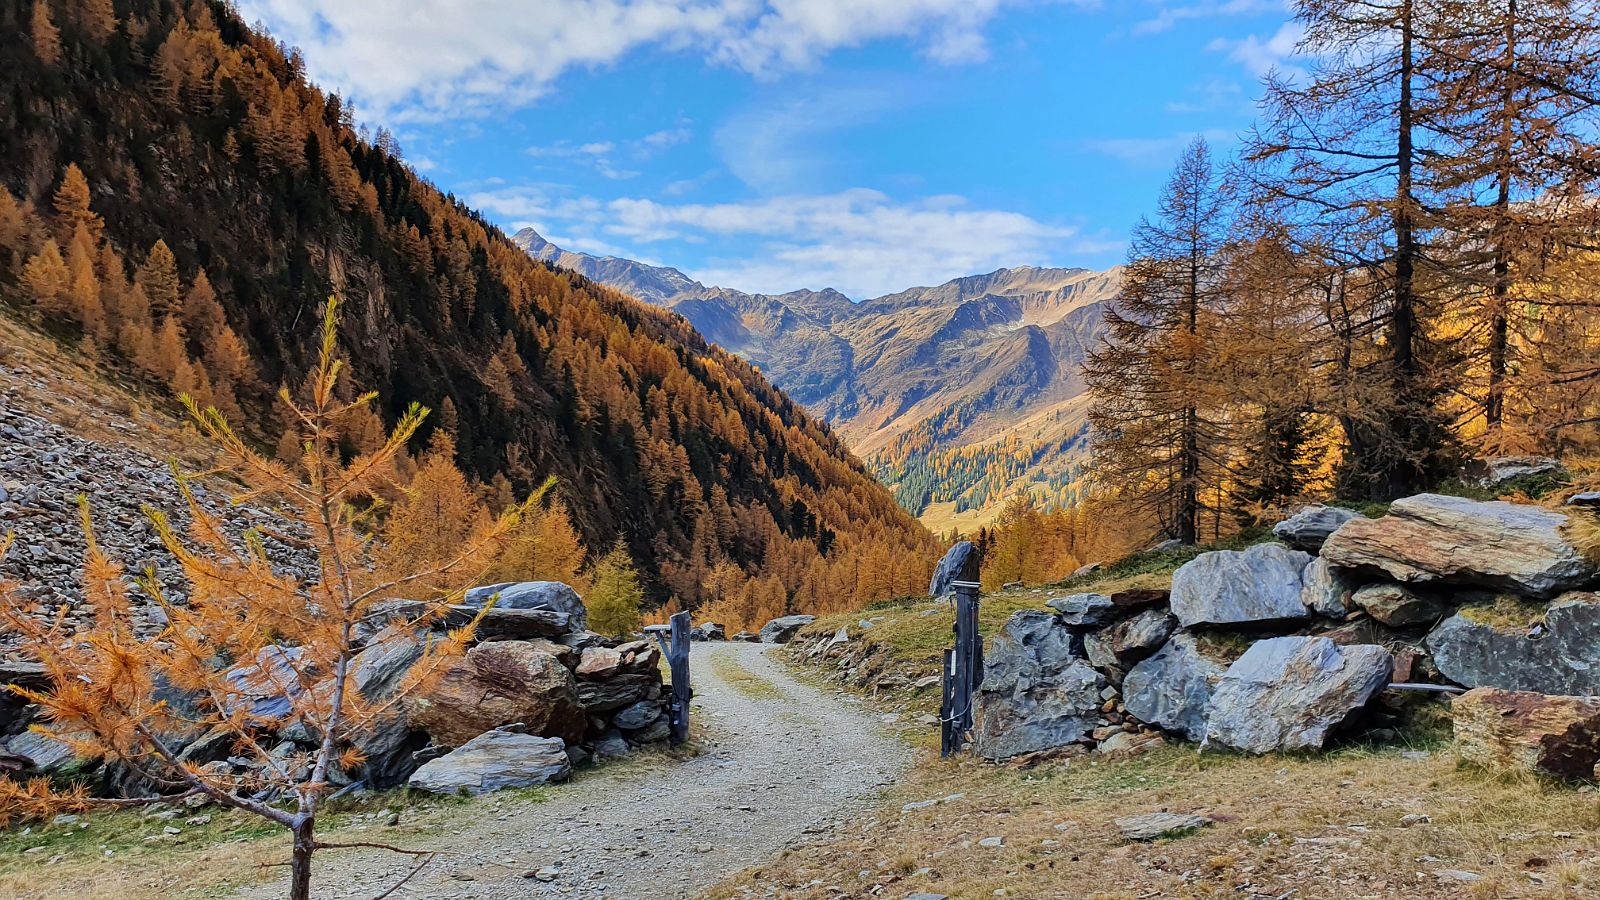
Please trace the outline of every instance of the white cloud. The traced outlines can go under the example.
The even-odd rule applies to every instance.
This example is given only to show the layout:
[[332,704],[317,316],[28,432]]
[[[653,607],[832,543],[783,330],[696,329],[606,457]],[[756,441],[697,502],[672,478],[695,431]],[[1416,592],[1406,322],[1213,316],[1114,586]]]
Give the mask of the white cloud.
[[1274,34],[1265,38],[1252,34],[1238,40],[1216,39],[1209,44],[1207,49],[1219,52],[1226,52],[1228,59],[1241,64],[1254,76],[1263,77],[1272,72],[1293,76],[1301,72],[1299,68],[1289,63],[1305,33],[1303,25],[1295,21],[1285,22]]
[[720,249],[698,266],[673,263],[701,281],[758,293],[832,286],[858,298],[880,295],[915,284],[936,284],[957,276],[1008,266],[1069,261],[1072,254],[1103,253],[1107,237],[1084,238],[1075,228],[1043,222],[1013,211],[975,208],[959,196],[936,196],[903,203],[874,190],[854,189],[826,195],[788,195],[741,203],[669,204],[638,197],[604,201],[552,197],[538,187],[488,189],[467,195],[466,202],[520,224],[531,224],[540,231],[589,236],[583,246],[604,247],[607,254],[640,257],[622,247],[653,247],[649,255],[664,256],[673,244],[712,246]]
[[1049,1],[1091,6],[1095,0],[239,0],[245,18],[264,21],[278,38],[303,48],[312,77],[351,96],[364,114],[393,123],[481,115],[535,101],[568,69],[605,66],[644,46],[701,53],[708,59],[758,74],[811,64],[830,51],[883,39],[907,38],[918,42],[929,57],[947,63],[983,58],[986,50],[981,28],[1005,6]]
[[1206,0],[1199,2],[1182,5],[1163,4],[1155,16],[1136,23],[1131,30],[1134,35],[1158,33],[1168,31],[1181,21],[1210,19],[1231,16],[1252,15],[1260,13],[1285,11],[1290,5],[1285,0]]
[[1208,129],[1203,131],[1182,132],[1166,136],[1143,138],[1108,138],[1087,140],[1084,145],[1090,149],[1134,165],[1155,167],[1168,166],[1195,137],[1203,137],[1214,146],[1231,146],[1237,135],[1222,129]]

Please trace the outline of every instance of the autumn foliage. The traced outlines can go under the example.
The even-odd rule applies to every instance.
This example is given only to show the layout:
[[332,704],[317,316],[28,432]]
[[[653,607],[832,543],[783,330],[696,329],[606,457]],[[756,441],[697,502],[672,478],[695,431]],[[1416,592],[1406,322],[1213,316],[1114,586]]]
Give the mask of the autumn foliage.
[[[315,818],[336,770],[358,773],[363,763],[358,740],[395,712],[396,704],[437,676],[468,646],[473,625],[428,643],[400,684],[380,697],[365,696],[354,686],[352,666],[366,628],[385,619],[381,604],[399,596],[432,599],[388,627],[401,635],[429,624],[478,579],[518,526],[523,507],[514,505],[497,517],[474,517],[444,546],[397,569],[386,565],[371,536],[372,498],[392,487],[396,463],[428,412],[410,407],[378,447],[348,458],[340,449],[346,423],[375,399],[370,393],[341,401],[336,391],[342,364],[336,355],[336,304],[327,303],[318,359],[302,400],[285,394],[281,401],[293,411],[300,454],[291,464],[263,454],[238,435],[218,411],[185,398],[196,428],[217,447],[217,466],[206,475],[223,475],[243,485],[234,501],[278,505],[291,515],[295,533],[274,536],[310,549],[319,565],[315,577],[303,583],[268,557],[261,533],[230,534],[197,498],[186,475],[178,480],[191,525],[181,534],[158,509],[146,512],[189,582],[186,602],[171,600],[153,575],[134,575],[138,585],[169,622],[156,640],[141,639],[134,630],[129,583],[121,566],[101,551],[89,526],[88,500],[82,502],[87,549],[83,590],[94,621],[82,631],[71,631],[63,618],[49,619],[9,591],[0,605],[0,621],[21,635],[48,675],[49,688],[17,691],[39,707],[49,726],[38,726],[83,758],[119,761],[158,791],[197,793],[214,802],[255,813],[295,833],[294,896],[306,897],[310,856],[317,847]],[[224,732],[234,755],[253,760],[245,775],[180,760],[169,736]],[[71,809],[85,803],[81,793],[56,794],[7,782],[0,789],[0,817],[37,816],[54,802]],[[286,756],[273,753],[272,734],[293,721],[314,737],[315,748]],[[283,708],[266,708],[249,701],[260,694],[283,697]]]

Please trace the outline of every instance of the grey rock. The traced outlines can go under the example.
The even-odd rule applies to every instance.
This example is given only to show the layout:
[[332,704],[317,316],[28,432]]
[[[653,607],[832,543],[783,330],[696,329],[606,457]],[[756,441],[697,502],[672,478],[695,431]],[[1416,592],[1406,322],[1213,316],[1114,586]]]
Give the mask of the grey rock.
[[1091,593],[1080,593],[1050,599],[1046,605],[1060,614],[1061,622],[1066,625],[1094,627],[1104,624],[1112,619],[1118,612],[1117,606],[1109,596]]
[[621,734],[613,731],[594,744],[594,755],[605,758],[618,758],[625,757],[630,751],[629,744]]
[[1122,685],[1123,703],[1128,712],[1138,720],[1198,741],[1204,739],[1207,708],[1215,685],[1222,677],[1226,667],[1201,652],[1193,635],[1181,633],[1175,635],[1154,655],[1134,666],[1127,674]]
[[1381,518],[1352,520],[1329,538],[1321,553],[1332,564],[1408,584],[1440,583],[1504,590],[1536,597],[1550,597],[1567,590],[1583,587],[1596,578],[1597,566],[1574,547],[1562,533],[1568,516],[1541,507],[1497,501],[1487,502],[1424,493],[1394,502],[1390,514]]
[[1570,592],[1546,606],[1525,601],[1527,624],[1515,623],[1482,608],[1467,607],[1443,622],[1429,634],[1425,642],[1439,671],[1450,680],[1470,688],[1489,687],[1556,695],[1600,696],[1600,594]]
[[812,623],[816,617],[811,615],[791,615],[772,619],[761,627],[759,635],[761,643],[784,644],[789,642],[800,629]]
[[423,642],[415,636],[396,628],[379,633],[352,661],[352,677],[355,686],[365,698],[372,700],[384,699],[392,693],[410,669],[422,657]]
[[691,640],[698,641],[726,641],[725,627],[719,623],[707,622],[692,628],[690,634]]
[[1112,666],[1126,668],[1143,659],[1161,647],[1177,627],[1177,620],[1163,610],[1147,609],[1130,618],[1085,636],[1085,652],[1091,664],[1102,668]]
[[760,642],[760,636],[756,633],[746,631],[742,631],[735,634],[729,639],[734,642],[741,642],[756,643]]
[[453,795],[462,793],[476,795],[504,789],[529,787],[567,780],[572,772],[562,738],[546,738],[500,730],[483,733],[450,753],[422,765],[407,781],[411,787],[432,793]]
[[940,560],[930,581],[929,596],[939,599],[949,593],[953,581],[962,580],[963,574],[974,559],[976,552],[976,548],[971,541],[960,541],[953,545]]
[[662,705],[656,701],[642,701],[624,708],[615,714],[612,721],[619,728],[630,731],[642,729],[654,723],[664,712]]
[[1363,587],[1352,594],[1352,602],[1377,621],[1392,627],[1402,627],[1436,622],[1446,609],[1437,599],[1420,595],[1405,586],[1396,584],[1376,584]]
[[1478,479],[1478,484],[1485,488],[1496,488],[1516,479],[1536,475],[1557,474],[1563,470],[1560,461],[1552,458],[1533,456],[1509,456],[1486,459],[1482,462],[1483,473]]
[[231,692],[222,699],[228,713],[245,706],[250,715],[263,719],[280,719],[289,715],[292,709],[292,698],[302,693],[313,673],[301,663],[304,653],[302,648],[270,645],[258,651],[255,662],[234,667],[223,673]]
[[1351,609],[1351,597],[1360,583],[1342,570],[1329,564],[1325,558],[1317,557],[1308,564],[1302,575],[1301,602],[1312,612],[1323,617],[1338,620],[1343,620]]
[[68,745],[39,732],[29,730],[9,739],[3,745],[6,754],[23,757],[31,761],[33,769],[46,774],[59,774],[71,768],[75,761],[75,755]]
[[1149,548],[1145,551],[1154,553],[1171,551],[1180,549],[1186,546],[1182,540],[1177,538],[1170,538],[1159,542]]
[[1319,505],[1306,507],[1289,518],[1276,524],[1273,529],[1273,534],[1291,546],[1306,551],[1317,552],[1331,534],[1350,520],[1364,517],[1358,512],[1338,507]]
[[1273,543],[1256,545],[1242,551],[1215,551],[1203,553],[1174,572],[1171,595],[1171,610],[1182,626],[1260,624],[1304,619],[1308,614],[1301,600],[1302,574],[1312,558],[1307,554]]
[[1025,610],[1014,614],[1000,635],[994,639],[985,658],[983,683],[974,696],[974,752],[982,758],[999,760],[1088,740],[1098,722],[1104,679],[1082,659],[1079,639],[1060,623],[1056,616],[1043,611]]
[[579,681],[577,685],[577,698],[585,713],[591,714],[608,712],[632,705],[648,698],[653,686],[658,687],[662,683],[659,676],[623,674],[603,681]]
[[1600,507],[1600,491],[1588,491],[1575,494],[1567,498],[1566,505],[1585,508],[1595,508]]
[[1125,838],[1135,841],[1147,842],[1165,838],[1180,837],[1212,824],[1215,820],[1199,815],[1189,815],[1166,812],[1115,818],[1114,822]]
[[465,605],[481,607],[495,594],[500,595],[495,605],[499,609],[521,610],[538,609],[567,614],[571,630],[587,630],[587,612],[581,598],[573,588],[560,582],[544,581],[505,583],[477,587],[465,592],[464,601]]
[[1321,748],[1331,733],[1365,705],[1390,682],[1394,659],[1386,649],[1371,645],[1339,646],[1323,637],[1279,637],[1257,641],[1227,669],[1213,693],[1207,714],[1206,737],[1202,748],[1224,748],[1259,754],[1276,751]]

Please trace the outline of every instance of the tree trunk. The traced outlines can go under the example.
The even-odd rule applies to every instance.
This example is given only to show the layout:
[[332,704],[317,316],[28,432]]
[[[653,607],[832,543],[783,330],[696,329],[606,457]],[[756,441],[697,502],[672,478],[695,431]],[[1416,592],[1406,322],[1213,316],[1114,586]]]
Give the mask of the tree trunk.
[[1390,423],[1396,445],[1386,456],[1386,492],[1389,499],[1412,493],[1415,487],[1417,464],[1409,457],[1419,449],[1415,446],[1417,434],[1416,419],[1420,410],[1409,408],[1409,402],[1416,399],[1417,364],[1415,355],[1416,325],[1414,271],[1417,252],[1413,216],[1414,111],[1413,104],[1413,3],[1408,0],[1401,6],[1401,32],[1398,115],[1396,203],[1393,218],[1395,249],[1391,333],[1394,398],[1399,405]]
[[298,818],[292,828],[293,846],[289,900],[311,900],[311,862],[314,849],[314,818],[309,816]]
[[1514,71],[1517,64],[1516,48],[1518,0],[1508,0],[1504,37],[1505,41],[1500,135],[1497,151],[1497,193],[1495,205],[1493,282],[1491,295],[1488,376],[1489,380],[1485,408],[1486,423],[1492,429],[1503,422],[1504,398],[1509,346],[1508,306],[1510,277],[1510,195],[1513,163]]

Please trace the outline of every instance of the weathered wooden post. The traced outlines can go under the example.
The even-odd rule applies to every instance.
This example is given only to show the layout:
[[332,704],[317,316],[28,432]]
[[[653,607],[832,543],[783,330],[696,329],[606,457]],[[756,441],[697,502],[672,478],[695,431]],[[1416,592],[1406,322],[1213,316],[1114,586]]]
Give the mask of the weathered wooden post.
[[690,635],[690,612],[683,611],[670,616],[668,626],[648,626],[644,630],[655,635],[669,664],[671,683],[671,692],[668,703],[671,742],[680,745],[689,739],[689,711],[692,692],[690,679],[689,656],[691,644]]
[[941,560],[930,584],[930,596],[938,598],[953,594],[955,607],[954,648],[945,654],[941,711],[941,755],[947,757],[961,749],[972,726],[972,697],[982,681],[983,667],[981,640],[978,627],[979,595],[979,561],[975,546],[970,541],[962,541],[953,546]]

